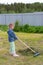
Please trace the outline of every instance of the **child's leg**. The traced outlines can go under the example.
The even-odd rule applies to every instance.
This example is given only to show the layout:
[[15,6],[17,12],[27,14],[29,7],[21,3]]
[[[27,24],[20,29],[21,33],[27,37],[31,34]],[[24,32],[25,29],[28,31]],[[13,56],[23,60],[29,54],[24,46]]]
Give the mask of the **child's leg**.
[[14,56],[20,56],[18,55],[17,55],[15,50],[15,46],[14,42],[10,42],[10,54],[12,54]]
[[10,53],[12,54],[16,53],[15,49],[15,45],[14,42],[10,42]]

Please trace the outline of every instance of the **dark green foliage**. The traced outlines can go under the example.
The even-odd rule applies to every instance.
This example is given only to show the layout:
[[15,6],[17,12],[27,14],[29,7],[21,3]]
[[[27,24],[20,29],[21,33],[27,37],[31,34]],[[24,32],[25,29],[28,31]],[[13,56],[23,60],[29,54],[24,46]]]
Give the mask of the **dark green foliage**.
[[16,21],[14,31],[18,32],[22,32],[31,33],[43,33],[43,26],[31,26],[27,24],[23,25],[20,26],[19,23],[19,21]]
[[[14,30],[16,32],[20,32],[33,33],[43,33],[43,26],[31,26],[27,24],[23,25],[21,25],[20,26],[19,21],[16,21],[14,25],[15,25]],[[0,25],[0,30],[5,31],[9,30],[8,29],[8,26],[6,25]]]
[[19,3],[9,4],[0,4],[0,14],[3,13],[24,13],[35,12],[39,12],[43,11],[43,3],[36,2],[34,3],[27,3],[29,4],[25,3],[27,4],[23,3]]
[[23,28],[24,28],[24,32],[29,32],[29,25],[27,24],[25,24]]
[[8,26],[6,25],[0,25],[0,30],[3,31],[7,31],[8,30]]
[[17,32],[19,32],[20,27],[19,29],[20,25],[19,27],[19,22],[17,21],[16,20],[14,30]]

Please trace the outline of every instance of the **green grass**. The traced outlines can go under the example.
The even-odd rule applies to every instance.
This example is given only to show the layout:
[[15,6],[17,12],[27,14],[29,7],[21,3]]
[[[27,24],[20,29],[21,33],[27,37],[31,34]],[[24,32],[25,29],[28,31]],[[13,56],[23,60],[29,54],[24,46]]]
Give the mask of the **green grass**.
[[[29,45],[30,47],[33,47],[36,51],[39,51],[40,55],[36,57],[33,57],[33,55],[31,51],[26,52],[26,49],[27,49],[23,44],[18,41],[15,42],[15,45],[16,45],[16,50],[18,55],[19,53],[20,57],[14,57],[9,54],[9,42],[7,40],[9,39],[7,39],[8,37],[6,32],[2,32],[2,31],[0,31],[0,37],[1,39],[0,39],[0,65],[43,65],[43,34],[33,34],[33,33],[16,33],[17,35],[21,40],[24,41],[27,45]],[[4,38],[3,40],[2,38]],[[2,38],[1,37],[2,37]],[[24,51],[25,50],[25,51]]]

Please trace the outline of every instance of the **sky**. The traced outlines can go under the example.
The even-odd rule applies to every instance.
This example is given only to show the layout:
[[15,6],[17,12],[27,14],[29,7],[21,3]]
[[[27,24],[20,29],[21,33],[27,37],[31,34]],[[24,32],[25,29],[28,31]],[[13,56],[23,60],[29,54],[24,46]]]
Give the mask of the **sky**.
[[0,3],[3,3],[8,4],[6,3],[10,4],[15,2],[19,3],[23,2],[21,3],[30,3],[39,2],[43,3],[43,0],[0,0]]

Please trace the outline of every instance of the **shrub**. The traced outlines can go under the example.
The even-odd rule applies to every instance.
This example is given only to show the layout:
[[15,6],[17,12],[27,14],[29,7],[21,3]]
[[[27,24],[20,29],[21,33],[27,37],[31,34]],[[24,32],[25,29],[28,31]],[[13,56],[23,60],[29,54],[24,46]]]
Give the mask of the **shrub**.
[[19,32],[20,31],[19,28],[20,30],[19,22],[20,21],[16,21],[15,24],[14,31]]
[[9,30],[8,29],[8,26],[6,25],[0,25],[0,30],[5,31]]
[[[27,24],[23,25],[20,25],[18,20],[17,22],[16,20],[14,30],[16,32],[20,32],[33,33],[43,33],[43,26],[31,26]],[[8,29],[8,26],[6,25],[0,25],[0,30],[5,31],[9,30]]]
[[26,24],[22,27],[24,28],[24,32],[29,32],[29,26],[30,25]]
[[18,32],[22,32],[31,33],[43,33],[43,26],[31,26],[27,24],[23,25],[19,25],[19,21],[17,21],[16,20],[15,25],[14,31]]

